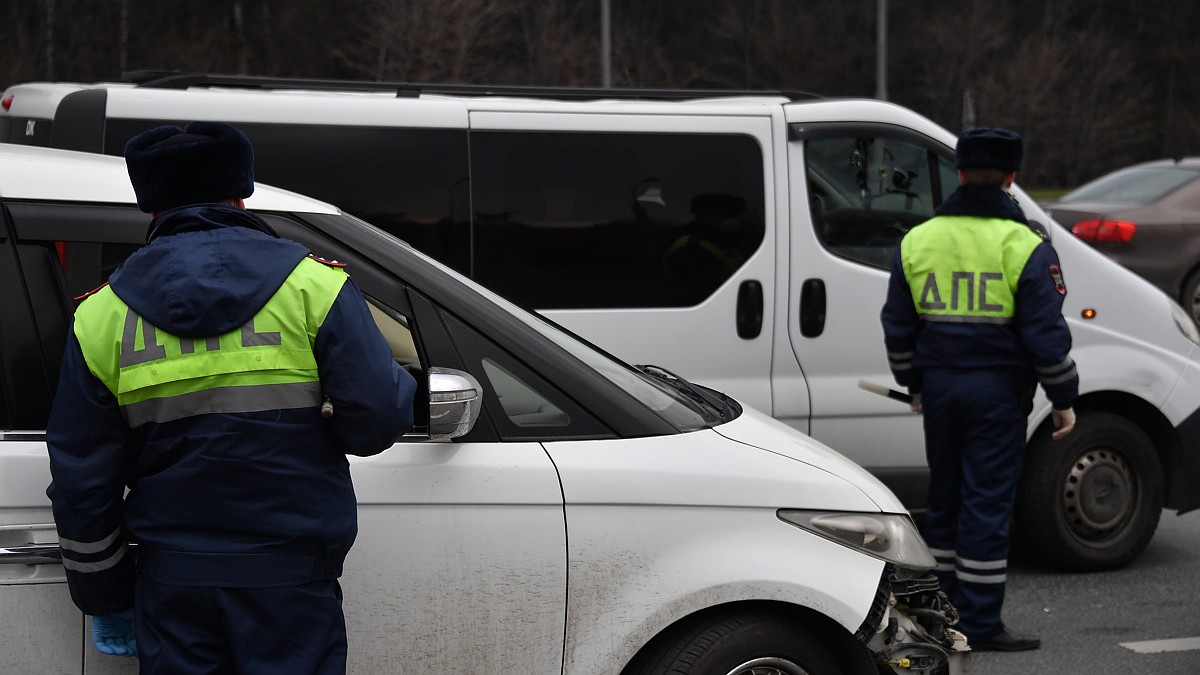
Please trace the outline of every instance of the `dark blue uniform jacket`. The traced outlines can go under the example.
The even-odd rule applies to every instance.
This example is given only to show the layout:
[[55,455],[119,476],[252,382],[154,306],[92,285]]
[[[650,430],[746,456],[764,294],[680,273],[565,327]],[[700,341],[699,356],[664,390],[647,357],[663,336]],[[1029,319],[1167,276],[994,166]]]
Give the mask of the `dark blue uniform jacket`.
[[[49,488],[73,597],[83,612],[104,616],[133,606],[133,555],[122,555],[126,539],[138,543],[138,569],[161,582],[195,586],[270,587],[336,578],[357,531],[356,504],[346,454],[368,456],[385,450],[411,425],[415,380],[395,363],[356,285],[348,278],[316,337],[314,348],[322,390],[335,404],[335,414],[326,420],[316,407],[267,412],[206,414],[128,428],[113,396],[89,371],[72,331],[69,336],[47,433],[53,481]],[[152,324],[176,336],[196,338],[224,334],[246,323],[273,295],[308,250],[296,243],[279,238],[264,221],[242,209],[221,205],[200,205],[164,211],[152,222],[149,242],[114,272],[109,282],[117,296]]]
[[[1011,370],[1028,377],[1030,385],[1039,380],[1054,407],[1064,409],[1072,405],[1078,393],[1078,378],[1070,355],[1071,334],[1061,312],[1066,290],[1057,254],[1049,242],[1042,242],[1032,253],[1019,279],[1015,300],[1015,315],[1012,324],[926,322],[919,317],[904,272],[899,249],[895,256],[885,304],[881,315],[886,345],[896,382],[915,393],[921,390],[921,370],[928,368],[996,369]],[[965,185],[959,187],[939,208],[936,215],[974,216],[1007,219],[1027,224],[1025,217],[1009,195],[999,188]]]

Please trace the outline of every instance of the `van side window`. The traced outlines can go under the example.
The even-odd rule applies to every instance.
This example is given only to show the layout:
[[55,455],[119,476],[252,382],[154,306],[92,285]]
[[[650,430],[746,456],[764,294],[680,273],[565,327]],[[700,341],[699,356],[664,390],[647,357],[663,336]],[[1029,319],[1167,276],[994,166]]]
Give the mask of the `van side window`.
[[901,236],[913,226],[933,216],[935,210],[957,185],[957,175],[951,161],[926,148],[909,141],[863,135],[808,139],[805,148],[807,181],[813,222],[819,240],[834,254],[875,267],[889,269]]
[[[327,201],[402,239],[461,272],[468,273],[470,252],[467,130],[445,129],[239,122],[237,126],[251,139],[255,154],[255,180]],[[106,154],[122,155],[125,140],[144,130],[165,123],[179,124],[171,120],[129,120],[111,117],[106,124]]]
[[550,133],[483,131],[471,134],[471,167],[473,203],[473,254],[471,276],[522,306],[534,309],[690,306],[701,302],[725,282],[761,246],[765,232],[762,151],[754,139],[741,135],[622,133]]

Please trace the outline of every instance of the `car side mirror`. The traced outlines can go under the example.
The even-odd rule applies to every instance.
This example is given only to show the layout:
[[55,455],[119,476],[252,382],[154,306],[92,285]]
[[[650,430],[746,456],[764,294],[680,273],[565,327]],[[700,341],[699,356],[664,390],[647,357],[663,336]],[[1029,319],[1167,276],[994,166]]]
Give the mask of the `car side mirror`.
[[475,377],[466,372],[449,368],[431,367],[428,372],[428,381],[430,413],[429,424],[429,437],[434,440],[449,440],[463,436],[470,432],[478,418],[482,407],[483,388]]

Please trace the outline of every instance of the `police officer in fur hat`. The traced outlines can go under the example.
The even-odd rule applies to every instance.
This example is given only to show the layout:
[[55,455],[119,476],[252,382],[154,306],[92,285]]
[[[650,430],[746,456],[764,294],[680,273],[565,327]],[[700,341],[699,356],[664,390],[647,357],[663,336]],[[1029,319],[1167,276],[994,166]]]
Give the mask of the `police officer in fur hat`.
[[[252,145],[240,131],[224,123],[197,123],[154,128],[129,140],[124,153],[140,209],[153,215],[146,243],[76,310],[47,432],[52,473],[51,498],[72,598],[91,619],[95,645],[102,653],[140,657],[142,673],[341,673],[345,671],[346,639],[338,577],[356,533],[356,504],[346,455],[379,454],[411,425],[415,380],[394,362],[359,290],[342,267],[315,259],[299,244],[279,238],[269,225],[243,207],[254,189]],[[320,412],[328,401],[335,407],[330,418]],[[136,559],[127,545],[138,543]]]
[[1070,354],[1071,335],[1061,311],[1067,289],[1057,255],[1051,244],[1032,230],[1014,199],[1007,192],[1023,162],[1023,141],[1015,132],[998,128],[969,129],[957,140],[956,161],[960,185],[938,208],[934,217],[907,232],[895,256],[882,317],[888,360],[895,379],[913,395],[912,411],[923,414],[931,485],[923,534],[938,563],[936,574],[960,613],[959,627],[975,651],[1018,651],[1038,648],[1040,640],[1010,631],[1001,620],[1009,545],[1008,525],[1025,456],[1027,418],[1039,382],[1052,404],[1052,439],[1063,439],[1074,427],[1073,405],[1078,393],[1078,374]]

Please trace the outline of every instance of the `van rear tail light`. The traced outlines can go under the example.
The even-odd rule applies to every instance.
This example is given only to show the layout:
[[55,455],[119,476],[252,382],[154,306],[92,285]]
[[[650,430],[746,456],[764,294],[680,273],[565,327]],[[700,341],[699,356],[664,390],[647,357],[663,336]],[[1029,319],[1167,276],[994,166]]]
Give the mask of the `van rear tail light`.
[[0,100],[0,106],[5,112],[9,111],[13,103],[14,97],[10,95]]
[[1097,219],[1081,221],[1072,226],[1072,232],[1079,238],[1085,241],[1128,243],[1133,237],[1137,226],[1134,222]]

